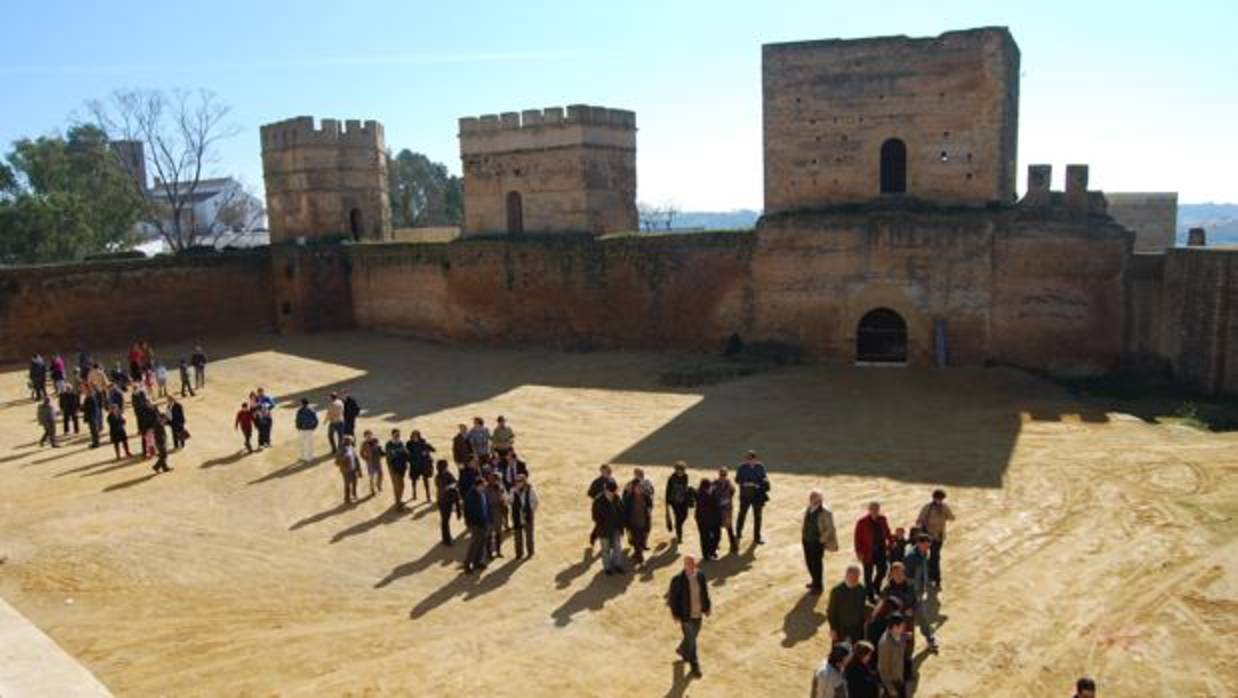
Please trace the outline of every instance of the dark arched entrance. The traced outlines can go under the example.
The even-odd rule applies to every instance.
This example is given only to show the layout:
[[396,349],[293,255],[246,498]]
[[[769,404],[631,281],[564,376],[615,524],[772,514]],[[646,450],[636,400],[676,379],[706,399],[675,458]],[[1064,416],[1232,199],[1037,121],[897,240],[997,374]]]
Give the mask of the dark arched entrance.
[[363,233],[363,223],[361,211],[357,208],[352,208],[349,214],[349,227],[351,238],[355,241],[360,241]]
[[902,317],[896,312],[887,308],[877,308],[862,316],[857,329],[856,344],[856,361],[868,363],[905,363],[907,359],[907,326]]
[[510,191],[506,197],[506,206],[507,230],[509,234],[519,234],[523,232],[523,222],[522,199],[521,194],[515,191]]
[[886,140],[882,145],[880,156],[880,185],[882,194],[901,194],[906,192],[907,167],[906,162],[906,147],[903,141],[896,138]]

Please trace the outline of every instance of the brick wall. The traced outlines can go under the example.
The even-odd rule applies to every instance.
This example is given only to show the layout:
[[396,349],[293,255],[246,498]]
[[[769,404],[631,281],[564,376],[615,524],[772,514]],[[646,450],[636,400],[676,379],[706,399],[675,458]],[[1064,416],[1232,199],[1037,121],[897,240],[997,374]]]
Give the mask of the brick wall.
[[1164,320],[1163,348],[1177,379],[1186,385],[1207,394],[1238,394],[1238,357],[1235,353],[1238,342],[1238,249],[1196,248],[1172,248],[1165,256],[1161,303]]
[[122,346],[135,340],[164,341],[192,340],[205,335],[272,330],[274,321],[271,294],[270,258],[266,250],[209,255],[0,269],[0,361],[24,361],[35,352],[74,351],[80,345],[90,348]]

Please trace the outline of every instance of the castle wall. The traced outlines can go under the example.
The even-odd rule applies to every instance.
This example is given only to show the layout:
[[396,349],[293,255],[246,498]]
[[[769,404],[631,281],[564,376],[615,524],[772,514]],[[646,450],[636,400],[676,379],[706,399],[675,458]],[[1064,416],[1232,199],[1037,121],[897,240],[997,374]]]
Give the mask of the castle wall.
[[748,275],[754,237],[744,232],[593,240],[583,236],[550,236],[539,238],[461,240],[445,244],[392,244],[355,246],[350,249],[356,324],[361,328],[404,333],[437,340],[513,344],[539,344],[571,349],[635,349],[719,352],[732,332],[742,332],[748,313]]
[[1163,306],[1163,286],[1166,256],[1162,253],[1136,253],[1129,259],[1127,268],[1126,339],[1126,357],[1129,367],[1159,370],[1167,367],[1166,336],[1166,315]]
[[628,111],[576,105],[567,107],[464,118],[459,121],[465,212],[464,235],[510,233],[508,196],[514,192],[520,198],[522,233],[602,233],[637,230],[635,114]]
[[354,327],[352,288],[350,282],[351,265],[346,248],[336,245],[304,245],[287,244],[272,246],[271,251],[272,295],[276,328],[282,333],[349,329]]
[[1174,246],[1177,227],[1177,193],[1120,193],[1104,192],[1108,214],[1120,224],[1136,233],[1135,252],[1162,252]]
[[1161,304],[1164,326],[1163,349],[1177,380],[1205,394],[1238,394],[1238,249],[1196,248],[1172,248],[1165,254]]
[[385,240],[391,237],[390,210],[383,126],[375,121],[350,120],[343,123],[333,119],[323,119],[320,127],[315,127],[313,117],[305,116],[265,125],[260,130],[268,219],[273,243],[290,242],[298,238],[351,237],[358,240]]
[[136,340],[163,341],[195,340],[206,335],[266,331],[274,328],[271,298],[270,257],[265,250],[209,255],[8,268],[0,269],[0,361],[24,361],[36,352],[73,351],[81,344],[89,350],[126,345]]
[[887,139],[900,138],[906,145],[906,195],[943,204],[981,206],[994,202],[1011,203],[1015,197],[1019,52],[1009,32],[1002,27],[945,33],[937,38],[913,39],[904,36],[853,40],[811,41],[763,45],[765,208],[768,213],[866,201],[880,196],[881,147]]

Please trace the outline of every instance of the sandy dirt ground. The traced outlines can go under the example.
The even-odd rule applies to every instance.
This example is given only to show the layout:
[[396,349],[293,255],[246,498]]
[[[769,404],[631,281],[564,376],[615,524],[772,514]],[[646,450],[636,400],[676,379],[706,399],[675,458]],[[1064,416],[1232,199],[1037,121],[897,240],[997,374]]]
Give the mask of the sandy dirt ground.
[[[20,370],[0,374],[0,557],[0,593],[122,696],[750,696],[803,696],[829,642],[824,600],[806,596],[798,526],[808,490],[820,487],[844,529],[844,552],[827,557],[827,582],[833,584],[850,561],[850,525],[871,499],[882,500],[894,524],[909,523],[934,486],[946,487],[959,518],[947,540],[939,620],[940,654],[923,658],[918,696],[1068,696],[1076,675],[1092,674],[1108,696],[1228,696],[1238,680],[1238,437],[1157,424],[1074,401],[1054,385],[1005,369],[932,371],[794,367],[691,390],[662,387],[658,375],[696,359],[667,355],[452,348],[361,333],[293,337],[255,336],[212,341],[208,389],[186,402],[192,441],[171,459],[174,472],[153,477],[146,462],[112,460],[110,449],[90,450],[81,436],[58,450],[41,449]],[[437,546],[437,515],[419,501],[406,513],[391,512],[389,494],[342,507],[338,474],[325,458],[308,468],[296,465],[290,402],[303,395],[319,401],[334,387],[350,387],[365,409],[359,428],[418,428],[444,451],[457,423],[473,416],[508,415],[541,497],[537,555],[530,561],[499,560],[479,578],[458,573],[463,549]],[[661,492],[671,462],[684,458],[698,478],[707,466],[734,465],[749,446],[760,451],[773,474],[764,545],[707,565],[715,608],[700,637],[704,678],[689,680],[672,652],[679,638],[662,598],[681,552],[697,552],[695,532],[677,552],[662,527],[654,532],[652,560],[634,574],[611,579],[587,551],[588,508],[584,490],[601,462],[615,462],[621,479],[644,465]],[[244,456],[231,422],[240,400],[257,384],[285,401],[276,415],[275,448]],[[184,347],[157,347],[168,357]]]

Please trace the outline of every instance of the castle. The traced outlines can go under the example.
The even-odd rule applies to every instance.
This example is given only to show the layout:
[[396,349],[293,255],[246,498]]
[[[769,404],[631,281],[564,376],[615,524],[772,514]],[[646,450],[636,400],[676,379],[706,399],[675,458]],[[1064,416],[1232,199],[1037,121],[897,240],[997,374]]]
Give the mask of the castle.
[[[456,342],[534,343],[574,349],[609,348],[718,352],[730,341],[784,346],[814,361],[945,366],[1007,364],[1053,374],[1097,374],[1121,369],[1170,370],[1180,382],[1205,393],[1238,392],[1237,250],[1171,246],[1177,196],[1163,193],[1114,194],[1090,190],[1086,165],[1066,165],[1064,191],[1052,191],[1050,165],[1032,164],[1023,197],[1016,190],[1020,52],[1006,28],[981,28],[926,38],[891,37],[770,44],[762,47],[765,212],[754,231],[663,235],[618,234],[636,231],[636,122],[630,111],[580,105],[463,118],[458,122],[465,200],[463,236],[450,243],[395,244],[391,239],[382,126],[376,122],[293,119],[262,127],[261,140],[273,245],[260,259],[130,262],[106,271],[119,287],[144,275],[174,277],[190,264],[202,289],[229,282],[237,264],[269,264],[265,278],[250,283],[275,301],[261,317],[192,317],[167,333],[237,328],[238,321],[286,331],[358,327]],[[47,291],[48,270],[3,272],[0,308],[19,329],[0,349],[5,358],[43,347],[74,329],[43,328],[16,309]],[[96,268],[73,264],[62,273],[80,281]],[[118,338],[129,338],[122,321],[111,328]]]

